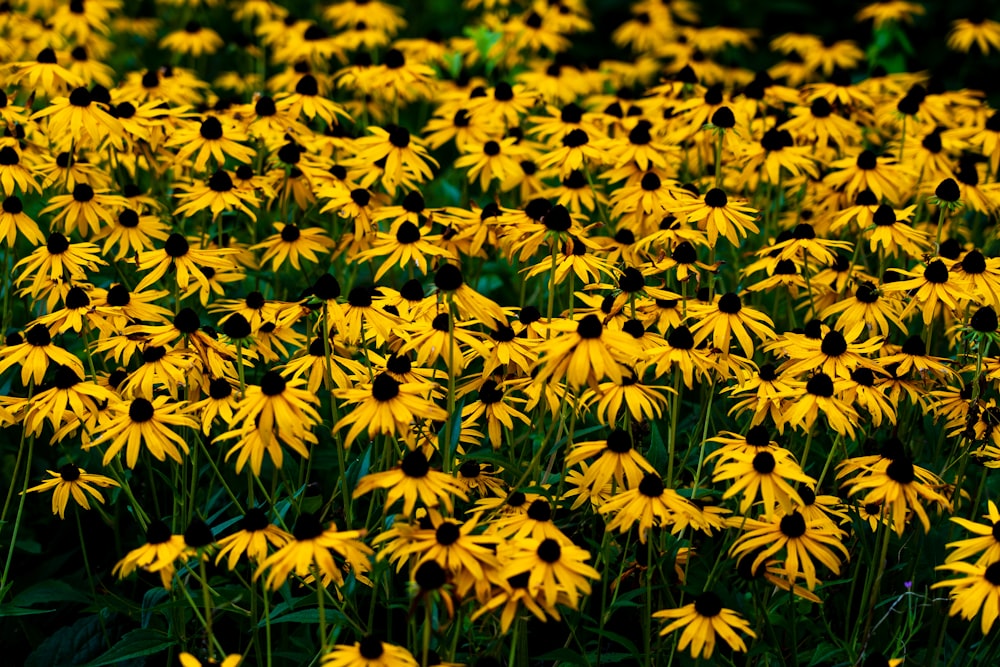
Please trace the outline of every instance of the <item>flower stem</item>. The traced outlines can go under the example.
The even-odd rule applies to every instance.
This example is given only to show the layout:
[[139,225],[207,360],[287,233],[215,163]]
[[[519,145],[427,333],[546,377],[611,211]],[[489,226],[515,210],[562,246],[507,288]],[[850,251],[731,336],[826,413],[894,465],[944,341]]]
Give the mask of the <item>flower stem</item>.
[[28,451],[24,474],[24,481],[21,492],[13,530],[10,540],[7,556],[2,575],[0,578],[0,596],[2,596],[6,586],[14,551],[16,547],[17,537],[21,523],[27,490],[31,476],[31,467],[33,455],[33,447],[35,438],[32,436],[28,436]]

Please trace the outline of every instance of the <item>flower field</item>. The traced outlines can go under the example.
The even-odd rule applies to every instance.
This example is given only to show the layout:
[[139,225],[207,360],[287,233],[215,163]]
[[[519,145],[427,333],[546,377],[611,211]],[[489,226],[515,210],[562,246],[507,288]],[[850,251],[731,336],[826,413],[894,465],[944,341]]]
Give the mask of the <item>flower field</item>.
[[0,6],[0,244],[4,269],[0,358],[0,645],[10,665],[335,667],[603,665],[992,666],[1000,660],[1000,297],[1000,92],[996,87],[1000,24],[980,9],[893,1],[859,4],[819,32],[794,17],[723,24],[709,4],[677,1],[475,0],[453,3],[178,0],[16,0]]

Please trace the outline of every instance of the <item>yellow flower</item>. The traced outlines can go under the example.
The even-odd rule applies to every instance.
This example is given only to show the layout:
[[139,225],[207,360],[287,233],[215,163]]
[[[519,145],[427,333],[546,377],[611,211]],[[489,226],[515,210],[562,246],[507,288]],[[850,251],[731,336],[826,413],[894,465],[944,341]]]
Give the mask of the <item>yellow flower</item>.
[[697,659],[703,655],[706,659],[711,657],[718,635],[734,650],[746,652],[747,646],[737,631],[756,638],[755,634],[750,628],[750,624],[735,611],[725,608],[720,597],[711,591],[707,591],[698,595],[694,602],[677,609],[666,609],[654,613],[652,618],[663,619],[674,619],[659,634],[666,635],[684,628],[677,648],[684,651],[690,643],[692,656]]
[[59,515],[60,519],[64,519],[65,510],[71,495],[77,504],[85,509],[90,509],[87,494],[103,505],[104,499],[100,492],[95,487],[106,488],[112,486],[119,486],[117,482],[105,476],[88,473],[74,464],[68,463],[56,471],[46,470],[53,477],[38,485],[28,489],[24,492],[39,492],[52,490],[52,512]]

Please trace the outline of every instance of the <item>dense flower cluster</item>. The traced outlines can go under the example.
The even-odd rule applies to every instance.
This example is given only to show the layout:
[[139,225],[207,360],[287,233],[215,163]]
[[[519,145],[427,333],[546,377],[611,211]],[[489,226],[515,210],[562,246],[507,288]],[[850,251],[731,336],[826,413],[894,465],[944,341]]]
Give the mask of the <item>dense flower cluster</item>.
[[[756,72],[732,65],[732,54],[762,43],[754,30],[702,25],[694,3],[641,0],[610,36],[621,57],[589,67],[568,55],[575,36],[595,30],[584,1],[465,0],[472,27],[460,36],[406,37],[403,10],[378,0],[341,0],[300,16],[269,0],[158,2],[159,18],[136,18],[121,0],[23,0],[0,12],[0,244],[9,281],[4,287],[1,424],[21,429],[11,487],[22,491],[10,543],[16,542],[27,493],[50,492],[53,515],[94,508],[146,542],[120,555],[113,574],[154,573],[171,595],[191,589],[209,660],[224,655],[211,621],[230,614],[272,639],[267,601],[316,598],[323,665],[426,665],[512,647],[527,617],[550,623],[600,604],[593,638],[600,656],[606,607],[625,588],[645,604],[645,658],[659,664],[653,617],[678,650],[711,658],[719,638],[735,653],[775,638],[767,606],[816,604],[847,594],[845,660],[898,665],[873,649],[896,641],[873,622],[890,547],[908,553],[954,524],[976,536],[950,542],[944,569],[962,576],[946,581],[902,563],[921,588],[950,586],[951,613],[991,631],[1000,601],[1000,522],[990,470],[999,467],[1000,271],[995,225],[1000,205],[1000,117],[980,90],[952,90],[925,73],[869,71],[861,45],[796,33],[771,36],[775,66]],[[1000,23],[974,17],[955,21],[946,43],[956,50],[1000,51]],[[879,2],[861,9],[856,20],[898,32],[924,12],[919,3]],[[118,70],[115,46],[126,37],[171,54],[163,65]],[[426,625],[422,635],[374,623],[375,610],[401,606]]]

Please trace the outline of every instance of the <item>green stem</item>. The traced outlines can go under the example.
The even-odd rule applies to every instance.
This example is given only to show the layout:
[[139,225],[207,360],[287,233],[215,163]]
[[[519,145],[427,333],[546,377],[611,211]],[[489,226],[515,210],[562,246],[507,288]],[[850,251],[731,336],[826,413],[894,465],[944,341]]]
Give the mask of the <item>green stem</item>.
[[3,572],[0,578],[0,592],[5,591],[18,533],[21,523],[26,496],[25,496],[31,476],[31,467],[33,455],[33,447],[35,438],[31,435],[28,439],[28,451],[24,474],[24,478],[14,525],[9,547]]
[[203,603],[205,614],[205,629],[207,637],[208,649],[208,659],[211,663],[214,659],[213,650],[213,641],[214,637],[212,627],[212,611],[211,596],[208,581],[207,573],[204,559],[199,556],[199,570],[201,577],[201,583]]

